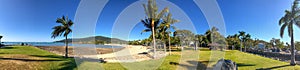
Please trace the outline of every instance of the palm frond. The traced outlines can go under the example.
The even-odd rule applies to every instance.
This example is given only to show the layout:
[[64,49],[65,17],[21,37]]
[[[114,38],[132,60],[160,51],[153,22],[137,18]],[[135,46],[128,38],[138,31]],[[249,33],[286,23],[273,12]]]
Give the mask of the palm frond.
[[167,7],[165,8],[159,13],[155,19],[162,18],[164,16],[162,15],[166,15],[164,14],[169,12],[169,8]]
[[148,32],[152,30],[150,29],[146,29],[142,31],[141,34],[145,32]]
[[282,39],[284,32],[284,31],[287,26],[287,22],[286,24],[283,24],[280,29],[280,35]]

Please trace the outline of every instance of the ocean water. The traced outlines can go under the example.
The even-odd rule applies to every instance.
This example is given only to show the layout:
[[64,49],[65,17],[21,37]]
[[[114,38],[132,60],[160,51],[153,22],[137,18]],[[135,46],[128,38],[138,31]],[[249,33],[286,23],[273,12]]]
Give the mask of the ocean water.
[[[65,46],[65,44],[64,43],[54,42],[4,42],[1,44],[8,45],[20,45],[22,43],[34,46]],[[106,45],[102,45],[88,44],[69,44],[69,46],[82,47],[94,47],[94,46],[98,48],[121,48],[124,46],[116,46]]]

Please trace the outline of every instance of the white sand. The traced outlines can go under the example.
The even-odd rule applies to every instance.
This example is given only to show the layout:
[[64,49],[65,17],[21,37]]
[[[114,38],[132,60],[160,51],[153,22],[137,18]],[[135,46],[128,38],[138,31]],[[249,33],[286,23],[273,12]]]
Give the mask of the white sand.
[[[113,62],[132,62],[141,61],[148,60],[152,59],[151,56],[150,56],[146,54],[140,54],[138,53],[148,52],[151,50],[146,48],[148,47],[137,45],[126,45],[125,48],[119,51],[112,53],[107,54],[91,55],[87,55],[83,57],[96,59],[103,58],[106,60],[104,61]],[[156,56],[164,57],[165,55],[165,53],[163,52],[159,52],[156,54],[160,54]],[[149,54],[151,54],[150,52]]]

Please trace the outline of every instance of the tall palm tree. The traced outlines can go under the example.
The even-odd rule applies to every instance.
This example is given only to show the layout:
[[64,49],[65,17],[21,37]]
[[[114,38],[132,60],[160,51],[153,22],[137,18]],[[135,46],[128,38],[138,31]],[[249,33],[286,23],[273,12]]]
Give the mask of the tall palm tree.
[[165,16],[165,12],[166,14],[169,10],[168,8],[164,8],[161,12],[158,13],[158,8],[156,4],[156,1],[154,0],[148,0],[148,4],[146,5],[147,4],[143,4],[144,9],[146,16],[147,14],[146,19],[142,20],[142,22],[147,29],[146,28],[143,32],[147,31],[151,31],[152,33],[152,38],[154,50],[154,59],[155,57],[156,47],[156,43],[155,34],[157,26],[161,23],[160,21],[163,16],[164,14]]
[[299,13],[300,11],[298,7],[299,2],[297,1],[299,0],[295,0],[293,6],[292,5],[290,12],[289,10],[285,10],[285,15],[279,20],[279,24],[281,27],[280,32],[280,36],[283,37],[284,31],[287,27],[288,31],[288,34],[291,39],[291,60],[290,65],[296,65],[295,58],[295,47],[294,40],[293,25],[295,25],[299,27],[300,27],[300,17]]
[[3,36],[0,36],[0,48],[2,44],[1,40]]
[[52,38],[55,38],[62,35],[65,37],[65,46],[66,44],[65,51],[65,56],[67,59],[68,55],[68,37],[67,37],[72,31],[71,26],[75,23],[71,22],[73,21],[67,18],[69,17],[62,16],[61,18],[57,18],[56,23],[60,23],[61,24],[52,28],[53,29],[54,29],[52,33]]

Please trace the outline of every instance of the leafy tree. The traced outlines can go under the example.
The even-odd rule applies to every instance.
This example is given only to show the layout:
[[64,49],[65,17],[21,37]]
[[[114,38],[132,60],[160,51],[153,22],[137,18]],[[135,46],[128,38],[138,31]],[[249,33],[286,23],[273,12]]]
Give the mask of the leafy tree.
[[235,34],[235,35],[230,36],[232,35],[230,35],[226,38],[228,46],[232,48],[230,49],[238,48],[240,45],[240,41],[238,35],[239,34]]
[[212,27],[210,31],[211,41],[211,43],[212,41],[211,46],[216,47],[221,49],[222,52],[223,50],[224,49],[226,45],[226,41],[224,36],[221,35],[218,31],[219,29],[215,27]]
[[295,42],[295,47],[298,52],[300,49],[300,42],[298,41]]
[[291,8],[291,10],[285,10],[285,15],[279,20],[279,24],[281,27],[280,32],[280,36],[283,37],[284,31],[287,27],[288,34],[291,39],[291,60],[290,65],[296,65],[295,58],[295,53],[294,49],[295,51],[294,36],[294,32],[293,34],[294,30],[293,25],[295,25],[299,27],[300,27],[300,19],[299,21],[300,17],[299,13],[300,11],[298,6],[299,2],[296,0],[295,0]]
[[60,23],[61,24],[52,28],[53,29],[54,29],[52,33],[52,38],[55,38],[62,35],[65,37],[65,45],[66,43],[65,52],[65,56],[67,59],[68,55],[68,36],[72,31],[72,29],[71,28],[74,23],[73,24],[72,20],[68,19],[68,17],[62,16],[61,18],[57,18],[56,23]]
[[198,34],[194,37],[196,37],[201,47],[202,46],[204,45],[202,44],[208,44],[206,43],[208,39],[207,39],[205,35]]
[[191,42],[192,41],[194,37],[194,33],[190,32],[192,31],[186,30],[177,30],[174,32],[174,36],[179,38],[181,40],[182,44],[188,45],[190,41]]
[[160,21],[164,14],[168,12],[168,8],[164,8],[161,12],[158,13],[158,8],[156,4],[156,1],[154,0],[148,0],[148,4],[146,5],[147,4],[143,4],[144,9],[146,16],[147,14],[146,19],[142,20],[141,21],[147,29],[143,30],[143,32],[147,32],[151,31],[152,35],[152,39],[154,48],[154,58],[156,58],[155,54],[156,50],[156,39],[155,41],[156,30],[157,26],[161,23]]

